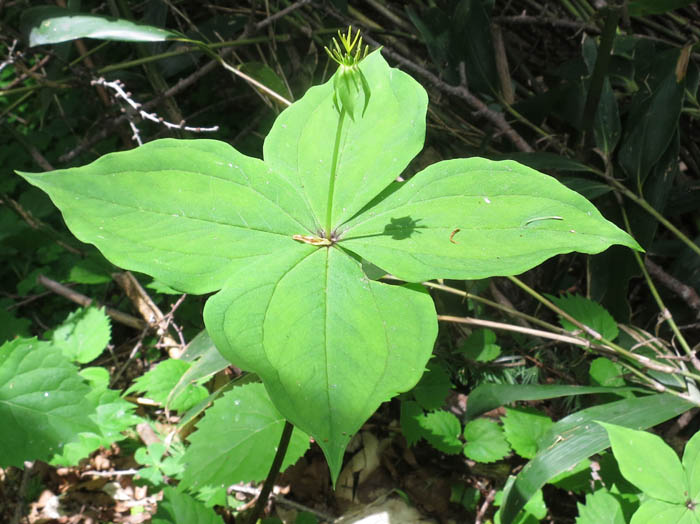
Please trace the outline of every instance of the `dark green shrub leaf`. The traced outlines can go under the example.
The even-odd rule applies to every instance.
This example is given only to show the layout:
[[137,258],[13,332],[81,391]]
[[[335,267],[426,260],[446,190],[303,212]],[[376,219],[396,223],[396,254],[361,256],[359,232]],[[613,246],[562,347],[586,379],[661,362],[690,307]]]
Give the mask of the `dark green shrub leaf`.
[[422,408],[426,410],[435,410],[441,408],[452,386],[449,374],[443,365],[435,361],[429,363],[428,368],[417,385],[413,389],[413,395]]
[[459,349],[468,359],[478,362],[488,362],[493,360],[500,355],[500,347],[496,342],[496,334],[492,330],[484,328],[479,328],[474,330],[470,336],[466,339]]

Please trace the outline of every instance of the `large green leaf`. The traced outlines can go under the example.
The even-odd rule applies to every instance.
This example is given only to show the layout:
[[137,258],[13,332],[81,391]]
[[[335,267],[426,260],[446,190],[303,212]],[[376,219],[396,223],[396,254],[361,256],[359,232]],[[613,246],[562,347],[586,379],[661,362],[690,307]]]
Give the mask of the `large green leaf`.
[[676,504],[683,504],[687,495],[687,489],[684,469],[675,451],[671,448],[658,436],[648,432],[636,430],[621,426],[600,422],[608,434],[612,450],[624,477],[646,494],[657,499]]
[[394,286],[368,280],[362,271],[361,264],[338,249],[310,249],[310,253],[291,265],[272,260],[261,266],[237,272],[225,288],[206,303],[204,314],[209,333],[219,349],[227,358],[257,373],[262,378],[275,405],[284,416],[314,437],[324,451],[334,477],[339,472],[345,447],[351,436],[383,401],[414,386],[419,380],[431,351],[437,330],[434,308],[429,296],[421,287]]
[[28,180],[48,193],[74,235],[83,241],[95,244],[109,260],[121,267],[146,273],[183,292],[206,293],[220,289],[228,278],[231,265],[250,259],[260,259],[281,250],[304,249],[290,237],[294,234],[314,233],[314,224],[309,211],[298,192],[259,160],[242,155],[225,143],[212,140],[184,140],[162,139],[124,153],[109,154],[84,167],[60,170],[45,174],[19,173]]
[[[229,485],[244,481],[248,482],[263,480],[269,471],[286,421],[271,402],[262,384],[256,383],[233,388],[216,401],[197,425],[197,430],[187,438],[191,443],[182,459],[186,466],[180,487],[198,489],[207,485]],[[309,437],[295,427],[282,467],[284,469],[298,460],[309,447]]]
[[91,389],[78,373],[77,368],[65,357],[60,349],[47,342],[41,342],[34,339],[17,339],[0,346],[0,427],[0,466],[14,465],[21,468],[26,460],[47,460],[83,432],[100,432],[91,419],[95,414],[95,404],[88,397]]
[[176,33],[163,29],[118,18],[87,14],[58,7],[48,6],[39,6],[22,11],[21,25],[22,31],[30,46],[59,43],[80,38],[91,38],[108,40],[146,42],[162,41],[179,37]]
[[696,502],[700,502],[700,430],[687,442],[684,453],[682,462],[684,467],[687,480],[687,484],[689,489],[689,497]]
[[630,524],[698,524],[700,521],[694,511],[684,505],[669,503],[664,501],[653,499],[648,499],[643,502],[630,521]]
[[548,480],[572,467],[582,460],[605,449],[610,445],[605,430],[596,421],[608,422],[638,429],[645,429],[665,421],[684,412],[693,407],[692,403],[668,394],[661,394],[631,399],[626,399],[582,410],[566,417],[552,426],[546,435],[537,442],[541,451],[522,469],[506,495],[502,511],[503,524],[511,523],[521,508]]
[[396,178],[424,145],[427,94],[411,77],[396,69],[390,69],[378,51],[368,56],[361,64],[361,70],[371,88],[371,96],[363,117],[354,119],[343,118],[341,124],[333,103],[333,81],[309,89],[303,98],[283,112],[278,118],[264,142],[264,158],[267,165],[294,185],[302,188],[316,219],[316,229],[324,229],[326,225],[329,183],[329,178],[334,162],[334,146],[338,143],[332,211],[332,224],[336,226],[348,220]]
[[496,162],[479,158],[447,160],[432,165],[412,178],[400,189],[369,210],[339,228],[342,245],[396,276],[409,281],[420,281],[433,278],[477,279],[495,275],[518,274],[557,254],[575,250],[587,253],[599,253],[616,242],[639,250],[638,245],[631,237],[603,218],[594,206],[583,197],[549,177],[511,161]]

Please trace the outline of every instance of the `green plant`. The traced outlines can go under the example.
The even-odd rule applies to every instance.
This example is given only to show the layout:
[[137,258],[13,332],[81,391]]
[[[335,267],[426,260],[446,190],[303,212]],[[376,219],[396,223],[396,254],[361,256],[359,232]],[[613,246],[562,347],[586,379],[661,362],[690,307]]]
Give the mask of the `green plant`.
[[[630,524],[648,524],[660,522],[691,524],[700,522],[700,431],[688,440],[681,463],[675,451],[671,448],[658,436],[650,433],[612,424],[600,423],[608,433],[613,454],[625,479],[642,491],[645,497],[631,519]],[[621,513],[621,508],[618,503],[615,513]],[[606,504],[613,503],[607,499]]]
[[[592,204],[554,179],[512,161],[495,162],[479,158],[448,160],[432,165],[403,183],[395,181],[423,145],[427,99],[424,89],[406,73],[390,68],[378,51],[361,61],[358,68],[371,92],[364,111],[351,118],[334,78],[312,89],[278,117],[264,144],[264,161],[243,155],[221,141],[160,139],[130,151],[106,155],[90,165],[42,174],[19,173],[28,181],[47,192],[78,239],[95,244],[114,264],[148,274],[176,290],[198,294],[218,292],[208,300],[204,312],[205,325],[218,350],[235,364],[258,375],[277,410],[295,426],[313,436],[323,450],[335,481],[347,442],[380,403],[416,385],[429,358],[437,332],[435,309],[421,282],[433,278],[472,279],[520,273],[554,255],[574,250],[595,254],[616,243],[640,250],[631,237],[603,218]],[[380,268],[408,284],[396,285],[369,279],[368,263]],[[367,96],[360,88],[353,96]]]

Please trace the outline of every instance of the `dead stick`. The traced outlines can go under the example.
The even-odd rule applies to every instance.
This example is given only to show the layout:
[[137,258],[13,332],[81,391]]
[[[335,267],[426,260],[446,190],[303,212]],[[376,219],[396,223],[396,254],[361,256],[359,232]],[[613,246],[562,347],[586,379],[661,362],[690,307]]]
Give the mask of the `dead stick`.
[[[85,307],[95,304],[100,305],[91,298],[77,292],[43,275],[37,276],[37,282],[53,292]],[[148,328],[148,324],[144,321],[115,309],[109,307],[105,307],[106,314],[115,321],[133,328],[141,330]]]

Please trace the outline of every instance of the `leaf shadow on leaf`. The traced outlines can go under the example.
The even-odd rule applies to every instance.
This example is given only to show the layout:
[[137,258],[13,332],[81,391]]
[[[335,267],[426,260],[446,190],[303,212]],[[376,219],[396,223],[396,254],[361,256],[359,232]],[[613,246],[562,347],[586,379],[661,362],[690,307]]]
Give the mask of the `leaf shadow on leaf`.
[[390,222],[385,225],[382,233],[352,237],[353,239],[374,237],[381,236],[390,236],[395,240],[401,240],[409,238],[415,233],[420,234],[419,228],[427,229],[424,227],[419,226],[418,222],[423,219],[414,219],[410,216],[403,216],[405,217],[394,218],[390,218]]

